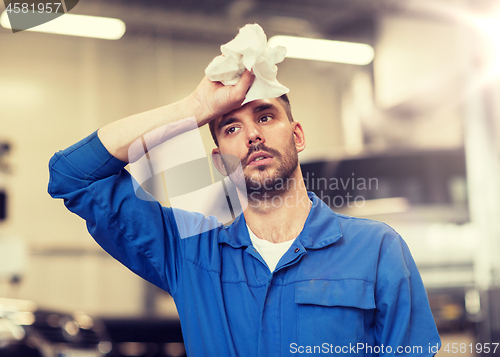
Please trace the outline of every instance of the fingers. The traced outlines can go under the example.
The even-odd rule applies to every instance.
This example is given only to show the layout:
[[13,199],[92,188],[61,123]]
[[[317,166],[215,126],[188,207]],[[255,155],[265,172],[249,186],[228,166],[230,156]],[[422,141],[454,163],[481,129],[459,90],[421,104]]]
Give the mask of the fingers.
[[191,95],[191,99],[194,99],[197,113],[196,117],[200,118],[198,122],[203,124],[219,116],[227,113],[240,107],[245,98],[246,94],[253,83],[255,76],[250,71],[245,70],[237,84],[224,86],[221,82],[217,82],[211,81],[206,75],[197,88]]
[[235,92],[236,92],[238,97],[244,97],[253,83],[255,76],[251,71],[245,70],[242,75],[240,79],[236,85],[234,87]]

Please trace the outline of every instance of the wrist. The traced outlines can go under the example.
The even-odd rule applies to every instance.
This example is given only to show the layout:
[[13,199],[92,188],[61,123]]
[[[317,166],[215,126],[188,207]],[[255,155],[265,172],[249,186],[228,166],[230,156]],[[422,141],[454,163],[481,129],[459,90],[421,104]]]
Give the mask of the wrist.
[[186,114],[186,118],[194,116],[197,122],[199,127],[200,127],[208,123],[212,118],[207,109],[195,96],[193,93],[187,97],[183,99],[183,105],[187,109],[185,112]]

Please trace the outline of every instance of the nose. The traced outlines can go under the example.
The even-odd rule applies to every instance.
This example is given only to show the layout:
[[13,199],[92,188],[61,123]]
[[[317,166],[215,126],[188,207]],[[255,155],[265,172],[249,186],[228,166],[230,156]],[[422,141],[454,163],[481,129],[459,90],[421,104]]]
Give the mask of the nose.
[[247,146],[249,147],[256,144],[258,142],[264,143],[265,139],[263,134],[260,128],[257,124],[258,123],[251,123],[253,124],[248,127],[247,128]]

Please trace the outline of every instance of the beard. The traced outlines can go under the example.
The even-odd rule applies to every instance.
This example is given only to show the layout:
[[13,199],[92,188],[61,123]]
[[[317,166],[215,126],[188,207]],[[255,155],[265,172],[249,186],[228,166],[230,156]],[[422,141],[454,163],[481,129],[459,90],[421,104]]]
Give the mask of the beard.
[[297,168],[298,164],[298,153],[292,136],[283,154],[274,149],[267,147],[265,144],[259,143],[250,148],[244,162],[247,162],[249,157],[255,152],[260,151],[266,152],[272,155],[274,160],[277,160],[279,163],[278,167],[272,171],[267,165],[256,166],[251,174],[244,172],[246,190],[249,197],[261,196],[267,194],[274,195],[283,195],[288,191],[293,174]]

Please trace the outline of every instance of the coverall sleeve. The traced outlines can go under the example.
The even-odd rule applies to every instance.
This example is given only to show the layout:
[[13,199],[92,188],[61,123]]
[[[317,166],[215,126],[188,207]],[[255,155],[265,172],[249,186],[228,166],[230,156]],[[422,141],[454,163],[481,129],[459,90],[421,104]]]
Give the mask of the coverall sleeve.
[[112,156],[102,144],[95,131],[88,137],[68,148],[55,154],[51,159],[49,164],[50,178],[47,192],[54,198],[61,198],[68,209],[86,220],[88,230],[100,246],[135,273],[173,295],[176,289],[182,264],[182,252],[184,241],[180,239],[172,210],[161,206],[157,201],[148,201],[139,199],[134,192],[132,177],[124,168],[126,164]]
[[[392,241],[388,242],[380,254],[375,295],[376,301],[375,325],[377,345],[386,347],[384,351],[386,355],[425,356],[433,356],[441,344],[439,335],[430,308],[426,292],[418,270],[407,245],[398,234]],[[386,346],[390,346],[391,354]]]

